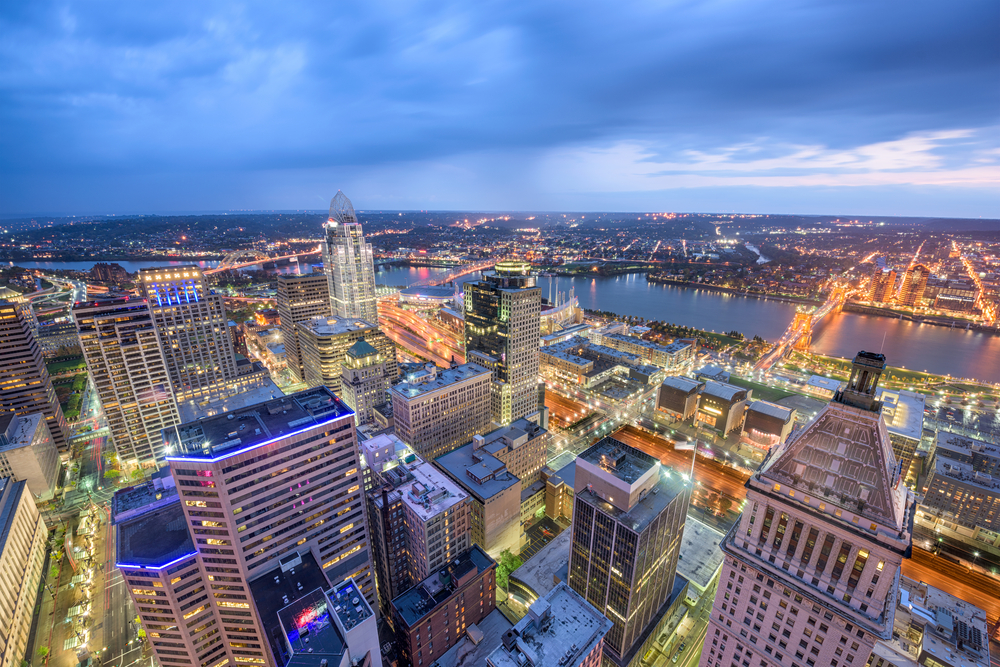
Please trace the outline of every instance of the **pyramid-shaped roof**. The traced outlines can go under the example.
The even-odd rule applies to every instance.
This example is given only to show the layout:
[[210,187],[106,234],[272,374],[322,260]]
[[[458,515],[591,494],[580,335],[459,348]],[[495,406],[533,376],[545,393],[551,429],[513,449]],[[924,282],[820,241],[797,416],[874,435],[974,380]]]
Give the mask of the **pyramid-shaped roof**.
[[359,359],[364,357],[376,355],[379,352],[372,345],[363,339],[361,339],[354,343],[347,352],[349,356]]
[[808,425],[792,439],[771,453],[759,472],[761,478],[798,490],[804,495],[819,498],[897,531],[903,529],[905,508],[906,489],[899,481],[899,471],[885,422],[878,410],[870,410],[840,403],[835,399]]

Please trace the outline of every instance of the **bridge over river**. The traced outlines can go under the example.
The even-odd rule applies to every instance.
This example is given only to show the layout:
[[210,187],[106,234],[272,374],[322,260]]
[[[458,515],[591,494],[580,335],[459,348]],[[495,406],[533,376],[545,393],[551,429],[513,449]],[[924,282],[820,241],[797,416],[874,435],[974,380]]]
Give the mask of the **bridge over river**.
[[826,317],[841,310],[846,299],[847,295],[845,288],[835,285],[827,299],[820,307],[802,307],[798,309],[791,324],[776,344],[754,367],[755,372],[765,373],[791,349],[808,350],[811,344],[813,331]]

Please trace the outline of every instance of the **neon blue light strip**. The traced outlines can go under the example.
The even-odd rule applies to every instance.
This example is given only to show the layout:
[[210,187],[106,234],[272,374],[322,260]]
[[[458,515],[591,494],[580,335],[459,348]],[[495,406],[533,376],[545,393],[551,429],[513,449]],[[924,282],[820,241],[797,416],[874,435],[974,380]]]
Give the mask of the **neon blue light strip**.
[[195,556],[199,552],[195,551],[184,555],[168,562],[169,563],[157,566],[122,563],[116,563],[116,567],[121,568],[156,570],[162,570],[188,558]]
[[238,450],[210,458],[200,457],[195,458],[179,456],[177,457],[168,455],[165,460],[170,461],[208,463],[212,463],[262,447],[284,439],[290,438],[310,430],[330,424],[344,417],[355,414],[349,409],[343,414],[341,414],[327,421],[314,424],[290,433],[281,435],[266,441],[245,447]]

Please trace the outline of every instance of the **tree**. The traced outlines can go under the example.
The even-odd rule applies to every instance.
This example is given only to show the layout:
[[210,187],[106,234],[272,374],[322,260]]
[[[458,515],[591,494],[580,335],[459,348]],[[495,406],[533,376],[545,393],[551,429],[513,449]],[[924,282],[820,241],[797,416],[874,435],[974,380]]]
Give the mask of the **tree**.
[[111,469],[105,471],[104,477],[106,480],[113,481],[117,480],[121,476],[121,472],[117,470]]
[[36,653],[39,658],[44,659],[48,656],[49,652],[49,648],[46,646],[41,646],[37,649]]
[[733,502],[730,498],[722,497],[719,502],[720,511],[724,514],[729,511],[733,504]]
[[508,550],[501,551],[499,562],[496,569],[496,580],[497,586],[506,590],[508,586],[508,575],[522,565],[523,561],[518,556],[514,555]]

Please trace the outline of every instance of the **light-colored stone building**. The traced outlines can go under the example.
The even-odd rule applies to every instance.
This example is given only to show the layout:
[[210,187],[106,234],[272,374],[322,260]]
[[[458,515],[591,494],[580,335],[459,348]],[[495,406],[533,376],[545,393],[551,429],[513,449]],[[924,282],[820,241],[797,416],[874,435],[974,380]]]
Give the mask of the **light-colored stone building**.
[[341,391],[343,364],[349,349],[359,340],[365,340],[381,354],[386,366],[386,374],[390,382],[394,382],[398,376],[398,366],[394,343],[382,333],[378,326],[368,321],[357,319],[346,319],[334,316],[316,318],[297,324],[299,347],[305,375],[304,380],[311,387],[324,385],[339,396]]
[[389,380],[386,375],[386,362],[378,350],[364,340],[358,340],[348,351],[342,365],[341,397],[355,412],[356,423],[360,425],[374,422],[374,407],[385,402],[389,385]]
[[421,372],[390,388],[390,397],[396,434],[426,460],[432,460],[467,443],[475,436],[487,432],[491,424],[490,392],[491,374],[487,368],[470,363],[443,370],[428,364]]
[[48,532],[32,498],[26,482],[7,477],[0,480],[0,667],[19,667],[28,651],[28,642],[35,605],[42,578]]
[[309,274],[282,274],[277,277],[276,296],[276,309],[279,315],[287,367],[293,378],[298,381],[304,381],[303,362],[299,347],[297,323],[320,317],[327,317],[332,315],[328,276],[319,272]]
[[12,477],[16,480],[26,481],[29,490],[36,501],[47,501],[53,497],[60,471],[59,453],[51,437],[46,421],[41,413],[24,416],[17,416],[10,413],[0,413],[0,477]]

